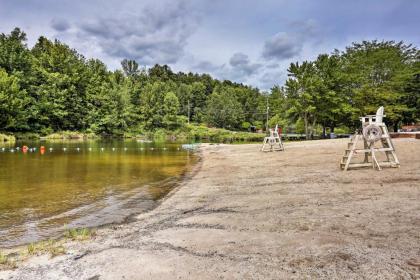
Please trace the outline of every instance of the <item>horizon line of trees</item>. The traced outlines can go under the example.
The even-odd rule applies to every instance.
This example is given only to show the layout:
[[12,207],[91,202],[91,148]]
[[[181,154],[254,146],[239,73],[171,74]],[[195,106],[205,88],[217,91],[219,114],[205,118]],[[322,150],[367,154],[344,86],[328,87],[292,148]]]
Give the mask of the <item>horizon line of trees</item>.
[[100,134],[122,134],[126,132],[142,132],[162,128],[170,130],[180,129],[190,122],[200,123],[233,130],[246,130],[252,125],[263,129],[266,116],[267,102],[270,108],[269,126],[277,125],[306,133],[308,138],[318,129],[334,131],[338,126],[353,129],[359,126],[358,116],[374,113],[379,106],[385,106],[386,120],[395,130],[400,124],[420,121],[420,53],[414,46],[392,41],[366,41],[354,43],[343,51],[335,50],[332,54],[320,54],[316,60],[292,63],[288,69],[288,78],[283,86],[276,85],[268,92],[262,92],[257,88],[229,81],[220,81],[207,74],[173,72],[168,65],[156,65],[150,68],[140,67],[136,61],[124,59],[121,63],[121,70],[110,71],[99,59],[86,59],[75,50],[57,40],[52,41],[41,36],[32,48],[28,48],[25,33],[16,27],[10,34],[0,34],[0,132],[34,132],[45,134],[66,130],[89,132]]

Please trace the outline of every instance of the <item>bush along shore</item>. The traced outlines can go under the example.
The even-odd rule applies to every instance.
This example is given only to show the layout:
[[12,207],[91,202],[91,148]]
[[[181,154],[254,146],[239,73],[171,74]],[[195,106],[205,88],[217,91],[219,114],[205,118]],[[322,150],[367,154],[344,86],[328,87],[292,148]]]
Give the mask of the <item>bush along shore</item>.
[[121,134],[97,134],[90,132],[68,131],[59,131],[45,135],[41,133],[16,133],[12,135],[0,134],[0,143],[9,142],[14,142],[17,140],[83,140],[106,139],[112,138],[123,139],[141,139],[159,142],[170,141],[175,141],[190,142],[203,141],[205,142],[210,141],[227,143],[236,142],[250,142],[261,141],[265,134],[263,133],[254,133],[243,131],[234,131],[218,128],[210,128],[204,125],[193,125],[191,124],[175,130],[159,129],[151,131],[144,131],[128,132]]
[[233,131],[225,129],[219,128],[210,128],[204,125],[188,125],[184,127],[173,131],[163,129],[159,129],[152,132],[147,132],[142,134],[138,134],[133,137],[138,138],[143,138],[150,139],[156,141],[170,141],[195,142],[199,141],[208,142],[220,142],[224,143],[241,142],[248,142],[261,141],[266,134],[260,133],[255,133],[240,131]]
[[3,134],[0,133],[0,144],[3,143],[14,143],[16,139],[15,136],[11,135]]

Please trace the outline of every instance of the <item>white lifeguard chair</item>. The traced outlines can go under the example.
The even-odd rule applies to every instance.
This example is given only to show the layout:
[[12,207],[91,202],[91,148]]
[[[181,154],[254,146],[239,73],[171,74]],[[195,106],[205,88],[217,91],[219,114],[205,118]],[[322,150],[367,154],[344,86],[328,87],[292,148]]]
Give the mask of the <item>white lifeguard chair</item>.
[[277,126],[276,124],[275,129],[269,129],[270,135],[264,138],[263,144],[261,148],[261,151],[265,152],[272,151],[284,151],[284,148],[281,137],[278,132],[278,124]]
[[[382,106],[377,110],[376,115],[368,115],[360,118],[362,125],[362,132],[361,134],[357,132],[351,137],[344,155],[340,163],[341,170],[347,171],[349,168],[368,167],[372,167],[380,170],[384,167],[399,167],[400,164],[398,159],[386,125],[383,121],[384,113],[384,107]],[[358,154],[363,154],[364,156],[363,162],[351,162]],[[377,155],[378,152],[385,153],[386,160],[382,161],[378,160]],[[357,148],[357,144],[362,142],[363,139],[363,148]],[[369,162],[369,156],[371,159]]]

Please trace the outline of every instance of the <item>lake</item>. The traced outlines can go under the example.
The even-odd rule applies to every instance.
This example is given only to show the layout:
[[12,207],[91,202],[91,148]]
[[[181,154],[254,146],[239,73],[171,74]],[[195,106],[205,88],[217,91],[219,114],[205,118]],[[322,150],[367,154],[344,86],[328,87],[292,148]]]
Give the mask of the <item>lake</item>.
[[[123,221],[131,215],[149,210],[156,206],[159,199],[169,192],[180,180],[188,168],[196,161],[196,157],[190,152],[182,149],[180,144],[170,143],[144,143],[133,140],[105,141],[35,142],[18,142],[11,146],[0,146],[0,247],[8,247],[37,241],[57,236],[69,228],[92,227]],[[25,153],[21,148],[25,145],[29,148]]]

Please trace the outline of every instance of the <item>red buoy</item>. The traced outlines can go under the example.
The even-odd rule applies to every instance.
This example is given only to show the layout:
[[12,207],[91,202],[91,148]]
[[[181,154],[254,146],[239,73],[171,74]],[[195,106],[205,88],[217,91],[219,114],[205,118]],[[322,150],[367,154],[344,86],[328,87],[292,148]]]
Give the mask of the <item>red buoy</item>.
[[43,155],[45,152],[45,148],[46,147],[42,146],[40,148],[40,153]]

